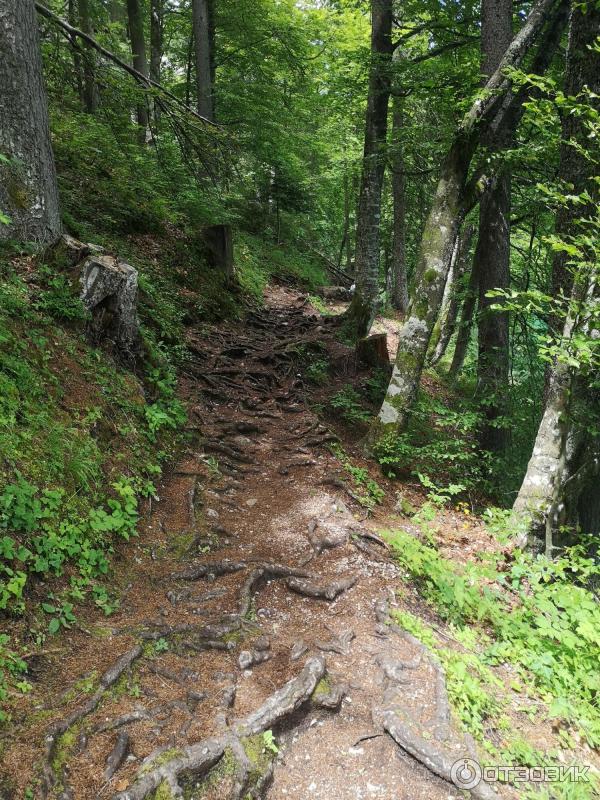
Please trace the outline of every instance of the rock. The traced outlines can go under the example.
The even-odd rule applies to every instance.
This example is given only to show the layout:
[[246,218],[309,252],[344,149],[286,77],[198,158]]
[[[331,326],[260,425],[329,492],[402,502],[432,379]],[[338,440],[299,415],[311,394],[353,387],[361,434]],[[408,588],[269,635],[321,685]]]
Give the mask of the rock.
[[367,365],[376,368],[381,368],[390,369],[390,360],[387,345],[387,333],[381,333],[372,335],[359,341],[356,348],[357,358]]
[[241,651],[239,655],[238,660],[239,667],[243,670],[251,668],[253,664],[253,655],[251,651]]
[[139,327],[136,308],[138,285],[138,274],[134,268],[112,256],[106,255],[90,255],[83,262],[80,280],[82,302],[91,315],[88,332],[93,343],[98,344],[105,340],[111,342],[117,355],[126,363],[133,363],[141,350]]

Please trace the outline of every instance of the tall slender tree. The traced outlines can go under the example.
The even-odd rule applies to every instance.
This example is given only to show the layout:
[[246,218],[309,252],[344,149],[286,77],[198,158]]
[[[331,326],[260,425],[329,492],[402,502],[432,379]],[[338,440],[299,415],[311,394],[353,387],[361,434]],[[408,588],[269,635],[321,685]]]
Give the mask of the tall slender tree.
[[11,238],[23,241],[49,242],[58,238],[61,228],[56,173],[50,138],[47,99],[43,82],[41,54],[37,19],[33,0],[22,0],[18,4],[12,0],[0,0],[0,143],[0,229],[0,239]]
[[[84,108],[87,113],[94,114],[98,108],[99,98],[98,88],[95,75],[95,56],[94,51],[89,48],[85,48],[83,55],[83,100]],[[79,17],[79,22],[81,30],[88,35],[93,35],[94,32],[91,17],[89,0],[77,0]]]
[[213,75],[214,67],[212,19],[212,13],[211,0],[192,0],[193,25],[194,37],[194,50],[196,73],[197,107],[200,115],[211,121],[215,119]]
[[[149,72],[144,29],[144,20],[140,0],[127,0],[128,23],[133,61],[133,67],[145,77],[149,77]],[[145,98],[141,97],[137,105],[137,120],[139,127],[139,136],[141,143],[145,142],[149,119],[148,114],[148,108]]]
[[406,183],[403,146],[403,120],[404,114],[402,105],[403,99],[397,91],[393,96],[392,105],[392,127],[390,163],[392,174],[393,230],[391,268],[391,282],[392,286],[391,297],[392,306],[403,314],[407,312],[409,302],[406,260]]
[[[163,54],[164,22],[164,0],[151,0],[150,15],[150,78],[158,84],[161,80],[161,69]],[[160,110],[157,103],[154,103],[153,113],[155,122],[158,122],[160,115]]]
[[[510,232],[511,178],[509,166],[503,165],[492,184],[480,200],[479,236],[475,252],[475,273],[478,277],[478,391],[485,410],[485,423],[480,433],[480,443],[483,449],[499,453],[506,447],[507,428],[496,423],[503,413],[508,386],[509,368],[509,340],[508,313],[492,311],[491,307],[495,300],[487,296],[491,289],[508,289],[510,280]],[[512,14],[513,0],[483,0],[481,8],[481,36],[482,70],[485,81],[496,70],[513,36]],[[493,152],[509,147],[515,134],[511,126],[505,126],[499,135],[484,134],[482,143]]]
[[371,0],[371,61],[361,180],[357,218],[355,267],[356,287],[353,299],[346,314],[347,331],[354,337],[359,338],[367,334],[375,317],[379,287],[380,232],[381,201],[387,143],[388,109],[391,86],[392,35],[392,0]]

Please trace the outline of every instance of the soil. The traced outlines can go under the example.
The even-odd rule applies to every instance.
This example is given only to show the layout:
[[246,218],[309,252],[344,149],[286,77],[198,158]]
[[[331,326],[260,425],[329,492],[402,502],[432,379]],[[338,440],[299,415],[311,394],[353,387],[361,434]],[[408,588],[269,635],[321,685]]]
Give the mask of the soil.
[[[109,618],[90,615],[38,659],[33,690],[14,711],[10,739],[3,742],[1,798],[127,798],[140,775],[169,765],[195,743],[227,735],[298,675],[310,658],[325,657],[326,674],[313,694],[284,714],[254,742],[253,766],[240,788],[224,755],[214,768],[186,777],[186,797],[357,800],[450,800],[463,794],[395,742],[382,722],[386,714],[396,714],[411,741],[454,760],[474,754],[474,745],[447,716],[447,699],[435,663],[418,643],[385,623],[385,607],[397,604],[395,593],[404,580],[385,548],[367,536],[388,525],[410,524],[393,510],[394,489],[387,485],[390,501],[369,518],[340,483],[340,462],[326,447],[332,435],[309,408],[314,401],[298,373],[298,352],[320,340],[336,348],[335,323],[319,316],[298,292],[276,286],[267,291],[264,310],[251,312],[244,323],[189,330],[189,344],[193,357],[184,371],[182,391],[190,409],[188,445],[145,513],[144,527],[115,564],[114,584],[121,590],[121,607]],[[449,520],[446,547],[466,559],[470,548],[490,546],[489,537],[465,516]],[[141,642],[143,649],[105,690],[103,673]],[[80,712],[100,686],[98,704],[56,735],[55,724]],[[404,487],[404,496],[418,504],[415,488]],[[119,762],[111,776],[105,771],[108,759]],[[513,797],[505,787],[496,796]],[[333,599],[312,595],[329,591]]]

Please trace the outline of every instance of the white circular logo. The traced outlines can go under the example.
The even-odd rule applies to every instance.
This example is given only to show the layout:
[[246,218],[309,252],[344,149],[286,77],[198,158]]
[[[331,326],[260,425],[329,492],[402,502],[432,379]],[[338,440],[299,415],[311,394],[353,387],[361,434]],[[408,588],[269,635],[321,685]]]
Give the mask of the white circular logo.
[[462,758],[455,762],[451,769],[451,777],[453,782],[458,788],[470,790],[477,786],[480,782],[482,777],[482,769],[478,762],[469,758]]

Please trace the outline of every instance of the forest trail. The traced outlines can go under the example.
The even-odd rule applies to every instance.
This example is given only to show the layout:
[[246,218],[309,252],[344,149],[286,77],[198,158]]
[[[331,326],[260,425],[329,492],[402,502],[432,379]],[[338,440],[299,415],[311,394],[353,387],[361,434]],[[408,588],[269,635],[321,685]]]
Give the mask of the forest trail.
[[[270,288],[264,310],[251,312],[244,323],[188,332],[193,355],[183,378],[184,393],[190,404],[190,443],[147,512],[144,529],[115,567],[123,598],[119,610],[105,621],[96,618],[63,636],[61,651],[46,659],[30,699],[24,701],[18,733],[4,755],[4,769],[24,787],[41,774],[35,797],[112,798],[171,797],[179,782],[187,797],[366,800],[451,800],[461,792],[433,772],[445,772],[457,758],[474,754],[473,745],[456,732],[451,721],[443,674],[417,640],[387,624],[387,608],[400,581],[398,570],[366,521],[353,509],[336,473],[340,465],[323,445],[334,438],[305,404],[291,353],[317,337],[333,339],[333,330],[296,291]],[[406,752],[407,748],[432,764],[432,771]],[[496,796],[489,788],[480,786],[474,797]],[[392,740],[394,732],[404,743],[406,750]]]

